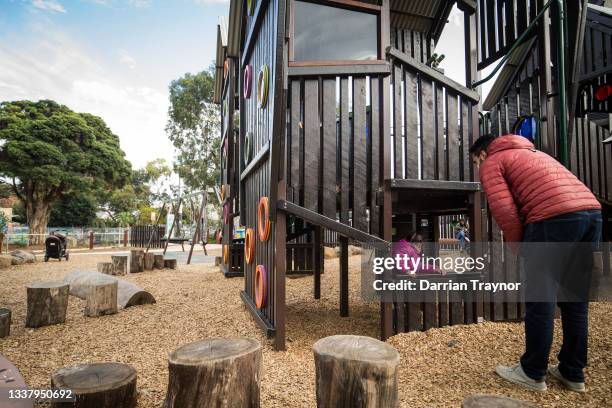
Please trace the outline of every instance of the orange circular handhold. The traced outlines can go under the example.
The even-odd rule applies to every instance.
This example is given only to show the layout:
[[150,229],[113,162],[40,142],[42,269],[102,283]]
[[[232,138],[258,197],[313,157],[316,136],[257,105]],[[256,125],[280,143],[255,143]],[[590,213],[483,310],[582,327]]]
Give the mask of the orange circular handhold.
[[254,291],[256,308],[260,309],[264,307],[266,303],[267,277],[267,273],[266,269],[264,265],[257,265],[255,272],[255,286]]
[[253,262],[255,250],[255,233],[253,228],[247,228],[245,235],[245,257],[247,264],[251,264]]
[[226,200],[225,199],[226,189],[225,184],[223,184],[220,189],[220,196],[222,201]]
[[269,204],[268,197],[260,197],[258,208],[258,231],[259,237],[261,241],[266,241],[269,239],[271,227],[271,223],[269,219]]
[[223,246],[223,262],[226,264],[228,264],[229,256],[229,245],[225,244]]
[[226,78],[229,72],[229,59],[225,59],[224,64],[224,78]]

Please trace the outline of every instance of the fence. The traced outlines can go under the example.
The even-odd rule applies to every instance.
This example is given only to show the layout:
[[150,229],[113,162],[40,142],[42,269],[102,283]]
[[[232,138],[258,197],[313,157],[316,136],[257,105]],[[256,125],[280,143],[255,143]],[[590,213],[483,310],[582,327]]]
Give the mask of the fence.
[[27,226],[11,226],[3,241],[4,249],[8,250],[12,247],[21,247],[26,248],[39,247],[43,247],[45,239],[52,233],[59,233],[67,237],[69,248],[87,248],[92,249],[95,247],[117,247],[126,245],[126,234],[128,230],[124,228],[98,228],[76,227],[48,227],[45,234],[29,234]]

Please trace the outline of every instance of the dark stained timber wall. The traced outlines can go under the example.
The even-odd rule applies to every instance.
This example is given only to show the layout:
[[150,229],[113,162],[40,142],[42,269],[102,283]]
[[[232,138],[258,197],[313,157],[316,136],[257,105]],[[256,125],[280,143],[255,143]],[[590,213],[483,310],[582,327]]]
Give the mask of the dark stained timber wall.
[[[234,232],[234,219],[237,212],[239,199],[237,179],[238,171],[238,158],[236,144],[236,130],[234,126],[234,117],[236,105],[235,98],[237,63],[235,59],[227,58],[226,63],[228,68],[223,83],[223,90],[221,104],[221,127],[222,135],[220,153],[223,158],[221,162],[222,166],[220,173],[220,185],[225,187],[225,198],[222,204],[228,209],[223,211],[223,225],[222,232],[224,245],[230,245],[229,254],[226,261],[222,256],[222,263],[226,276],[242,276],[242,266],[241,253],[232,241]],[[225,217],[225,211],[229,212],[227,217]]]
[[[269,160],[273,128],[274,96],[275,96],[274,81],[276,50],[276,24],[278,0],[258,0],[254,17],[247,15],[246,36],[243,48],[247,53],[243,57],[244,63],[239,73],[242,79],[245,63],[253,67],[251,98],[245,99],[241,89],[241,129],[242,147],[247,132],[252,132],[252,158],[248,164],[243,163],[242,168],[241,181],[243,221],[246,228],[253,228],[255,232],[255,260],[249,265],[245,263],[245,295],[255,303],[254,280],[256,265],[264,265],[267,271],[266,304],[260,311],[261,316],[269,325],[274,326],[274,301],[275,295],[274,290],[276,277],[274,266],[274,233],[270,233],[270,238],[265,242],[260,241],[257,231],[257,210],[259,201],[262,196],[268,197],[270,193],[270,165]],[[269,74],[267,106],[262,110],[258,104],[258,79],[260,68],[267,64]],[[241,160],[245,157],[241,153]]]
[[381,100],[381,87],[382,81],[380,76],[342,76],[290,77],[288,100],[289,109],[287,131],[287,199],[296,204],[374,235],[380,235],[379,208],[376,202],[376,192],[381,184],[380,150],[382,113]]
[[433,70],[406,54],[396,53],[399,58],[393,59],[391,83],[392,100],[391,113],[391,141],[392,178],[399,179],[443,180],[454,181],[472,181],[473,177],[467,151],[472,141],[473,92],[462,86],[452,82],[441,75],[435,77],[426,74]]

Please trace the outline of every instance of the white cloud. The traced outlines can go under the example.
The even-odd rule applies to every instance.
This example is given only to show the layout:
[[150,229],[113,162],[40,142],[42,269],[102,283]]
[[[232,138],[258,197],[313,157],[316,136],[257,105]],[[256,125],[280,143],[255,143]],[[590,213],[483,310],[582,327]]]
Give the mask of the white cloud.
[[114,68],[116,64],[111,60],[107,66],[94,59],[69,37],[64,36],[45,27],[39,27],[46,34],[35,36],[31,43],[20,41],[16,42],[0,41],[0,101],[27,99],[32,100],[51,99],[63,104],[78,112],[88,112],[99,116],[104,119],[113,132],[120,137],[122,148],[135,167],[139,167],[151,160],[162,156],[171,162],[174,150],[165,133],[164,128],[167,120],[168,98],[165,89],[160,90],[149,86],[135,85],[119,71],[115,72]]
[[62,4],[55,0],[32,0],[31,5],[37,9],[49,11],[53,12],[66,13],[66,9],[64,8]]
[[229,4],[229,0],[193,0],[194,3],[198,5],[217,4]]
[[119,49],[118,51],[119,57],[119,62],[124,65],[133,70],[136,66],[136,61],[130,54],[127,50],[123,49]]

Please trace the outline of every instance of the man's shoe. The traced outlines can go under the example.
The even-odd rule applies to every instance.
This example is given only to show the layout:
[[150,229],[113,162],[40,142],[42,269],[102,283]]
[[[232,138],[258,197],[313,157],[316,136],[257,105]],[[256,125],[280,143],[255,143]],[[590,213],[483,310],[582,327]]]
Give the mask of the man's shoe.
[[524,372],[520,364],[512,366],[506,366],[500,365],[496,367],[496,373],[500,376],[506,380],[523,387],[531,390],[538,391],[547,391],[547,386],[545,381],[537,381],[527,376]]
[[585,383],[583,382],[577,382],[571,381],[567,379],[563,376],[559,370],[558,365],[552,365],[548,367],[548,373],[558,379],[568,390],[576,392],[586,392]]

